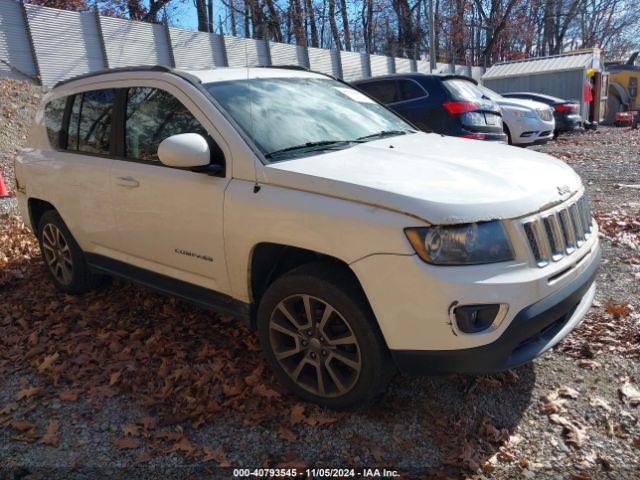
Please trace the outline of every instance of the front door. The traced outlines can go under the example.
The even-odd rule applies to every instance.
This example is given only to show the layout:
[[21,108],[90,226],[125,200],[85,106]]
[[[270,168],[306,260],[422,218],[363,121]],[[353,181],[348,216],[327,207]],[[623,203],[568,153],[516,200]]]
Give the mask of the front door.
[[225,293],[229,291],[223,243],[223,205],[224,193],[230,179],[165,166],[159,161],[157,152],[160,142],[169,136],[182,133],[199,133],[213,141],[205,128],[185,104],[190,102],[182,92],[171,93],[167,90],[153,87],[132,87],[122,91],[121,103],[124,107],[123,158],[114,160],[111,172],[111,189],[116,220],[120,237],[121,260],[137,267],[212,290]]

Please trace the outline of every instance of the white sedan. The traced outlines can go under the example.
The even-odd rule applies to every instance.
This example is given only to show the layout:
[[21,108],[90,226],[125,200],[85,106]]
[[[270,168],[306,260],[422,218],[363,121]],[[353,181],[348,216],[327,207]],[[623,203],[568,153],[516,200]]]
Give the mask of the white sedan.
[[498,104],[502,111],[504,131],[507,135],[509,144],[522,146],[546,143],[554,138],[555,122],[552,109],[545,104],[536,101],[504,97],[491,89],[478,85],[484,95]]

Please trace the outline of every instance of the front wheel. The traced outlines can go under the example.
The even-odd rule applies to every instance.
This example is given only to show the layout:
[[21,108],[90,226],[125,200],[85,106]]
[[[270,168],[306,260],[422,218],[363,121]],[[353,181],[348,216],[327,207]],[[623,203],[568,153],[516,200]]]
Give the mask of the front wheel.
[[336,409],[349,409],[368,404],[384,391],[394,371],[387,348],[364,296],[352,277],[343,267],[326,264],[309,264],[296,269],[277,279],[268,289],[262,299],[258,311],[258,335],[267,360],[278,378],[294,393],[305,400]]

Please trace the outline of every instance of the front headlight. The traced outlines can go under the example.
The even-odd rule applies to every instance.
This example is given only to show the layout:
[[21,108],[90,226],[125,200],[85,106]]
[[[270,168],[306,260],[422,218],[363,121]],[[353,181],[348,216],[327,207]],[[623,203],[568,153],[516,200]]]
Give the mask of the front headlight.
[[516,117],[525,118],[537,118],[537,114],[533,111],[527,110],[514,110],[514,114]]
[[405,234],[418,255],[426,262],[438,265],[459,265],[482,264],[513,260],[514,256],[505,231],[501,222],[497,221],[474,223],[449,226],[415,227],[405,229]]

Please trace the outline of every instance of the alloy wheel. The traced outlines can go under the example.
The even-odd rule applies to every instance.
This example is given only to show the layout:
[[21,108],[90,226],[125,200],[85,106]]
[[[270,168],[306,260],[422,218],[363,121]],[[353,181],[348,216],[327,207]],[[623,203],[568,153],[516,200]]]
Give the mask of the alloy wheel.
[[73,274],[73,265],[71,253],[69,246],[62,232],[58,227],[51,223],[47,223],[43,228],[42,237],[42,243],[44,256],[50,271],[57,281],[64,285],[68,285],[72,282]]
[[309,295],[297,294],[286,298],[276,305],[271,315],[269,323],[269,338],[274,356],[279,364],[286,373],[298,386],[315,395],[330,398],[344,395],[353,389],[360,375],[362,364],[360,348],[357,338],[347,320],[330,304],[318,298]]

